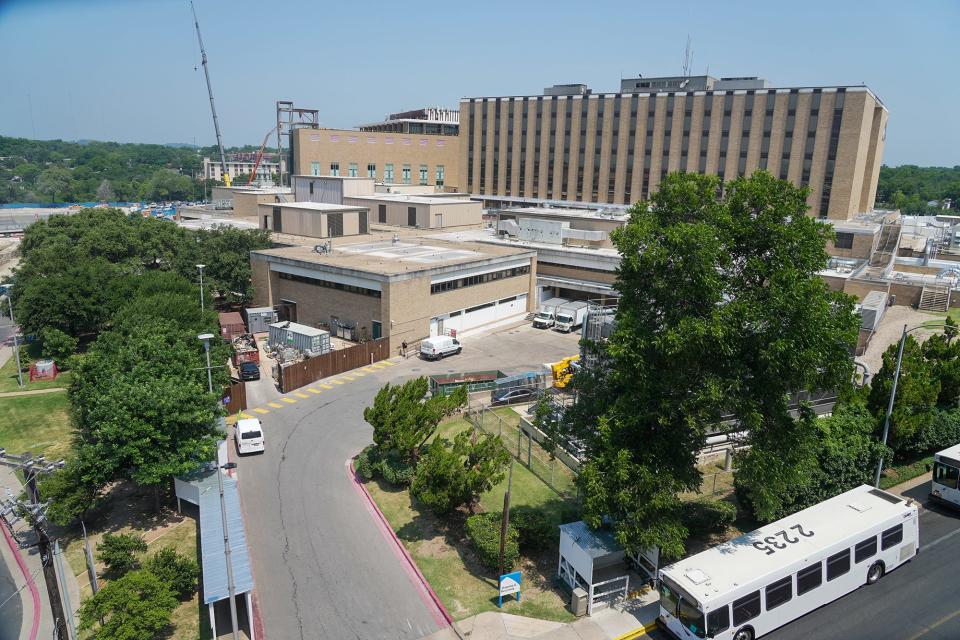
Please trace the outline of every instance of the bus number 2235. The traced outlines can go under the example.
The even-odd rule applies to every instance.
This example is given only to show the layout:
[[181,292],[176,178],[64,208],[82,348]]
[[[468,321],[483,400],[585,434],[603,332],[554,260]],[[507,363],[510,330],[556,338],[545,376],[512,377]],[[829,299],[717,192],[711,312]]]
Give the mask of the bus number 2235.
[[[781,530],[770,536],[765,537],[762,542],[758,541],[752,543],[755,548],[766,553],[768,555],[772,555],[778,550],[786,549],[788,544],[795,544],[800,542],[800,537],[792,536],[788,530]],[[814,531],[805,531],[801,524],[790,526],[789,530],[795,530],[799,536],[810,538],[814,536]]]

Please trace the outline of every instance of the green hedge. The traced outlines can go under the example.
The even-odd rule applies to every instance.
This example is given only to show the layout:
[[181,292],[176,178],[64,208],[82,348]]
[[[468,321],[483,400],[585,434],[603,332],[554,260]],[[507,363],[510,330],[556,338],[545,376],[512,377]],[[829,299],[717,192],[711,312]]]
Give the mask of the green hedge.
[[559,528],[541,511],[529,506],[521,506],[510,510],[510,525],[518,530],[519,546],[525,550],[540,551],[547,549],[558,542],[559,534]]
[[695,501],[687,502],[682,504],[681,519],[691,533],[712,532],[722,532],[735,521],[737,513],[735,504],[721,500],[699,499]]
[[881,477],[880,484],[880,489],[888,489],[899,484],[931,472],[933,461],[933,456],[928,456],[908,464],[890,467]]
[[[500,533],[502,516],[501,512],[492,512],[473,515],[466,520],[466,528],[467,536],[471,542],[481,563],[488,568],[495,570],[499,570]],[[504,554],[505,570],[509,570],[515,567],[519,559],[519,531],[511,524],[508,528]]]

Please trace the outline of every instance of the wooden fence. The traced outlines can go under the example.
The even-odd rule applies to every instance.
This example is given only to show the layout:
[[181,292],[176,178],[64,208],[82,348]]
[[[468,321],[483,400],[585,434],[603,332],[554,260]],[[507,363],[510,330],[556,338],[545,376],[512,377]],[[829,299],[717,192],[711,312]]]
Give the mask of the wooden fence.
[[245,385],[244,381],[236,381],[229,386],[224,388],[222,402],[227,413],[232,414],[237,413],[247,408],[246,400]]
[[371,364],[390,357],[389,337],[366,342],[345,349],[341,349],[280,368],[280,389],[282,393],[287,393],[321,379]]

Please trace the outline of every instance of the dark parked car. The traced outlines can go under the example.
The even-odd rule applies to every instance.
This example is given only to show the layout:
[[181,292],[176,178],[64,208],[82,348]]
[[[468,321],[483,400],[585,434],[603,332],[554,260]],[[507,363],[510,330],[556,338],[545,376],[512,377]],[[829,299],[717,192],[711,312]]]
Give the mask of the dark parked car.
[[493,406],[500,406],[528,402],[533,402],[539,393],[540,389],[532,387],[514,387],[493,391],[491,399]]
[[260,380],[260,372],[258,364],[254,362],[244,362],[239,365],[239,373],[240,379],[244,381],[253,380]]

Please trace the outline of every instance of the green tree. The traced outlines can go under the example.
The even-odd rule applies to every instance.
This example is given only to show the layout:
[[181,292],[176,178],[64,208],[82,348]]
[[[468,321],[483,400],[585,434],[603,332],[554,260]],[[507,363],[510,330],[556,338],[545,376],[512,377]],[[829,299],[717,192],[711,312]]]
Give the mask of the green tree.
[[708,429],[730,414],[749,432],[750,450],[740,463],[765,485],[755,498],[760,513],[775,512],[784,487],[807,481],[803,472],[814,456],[817,433],[814,419],[794,419],[789,410],[789,394],[847,385],[852,372],[848,349],[855,344],[858,326],[851,297],[829,290],[817,274],[828,262],[824,246],[831,233],[829,227],[806,215],[807,191],[760,171],[726,184],[724,197],[717,198],[720,185],[717,177],[691,174],[669,174],[650,201],[638,203],[631,211],[629,223],[612,236],[621,256],[616,285],[621,294],[616,327],[606,348],[609,371],[573,382],[590,413],[579,407],[569,413],[575,436],[586,443],[590,456],[579,478],[586,520],[595,528],[612,516],[618,541],[631,550],[656,546],[672,557],[682,553],[687,532],[681,520],[678,493],[697,489],[702,481],[695,461]]
[[132,533],[118,534],[106,533],[96,547],[98,559],[106,566],[106,575],[112,579],[118,578],[140,567],[140,556],[147,551],[147,546],[142,535]]
[[447,514],[465,504],[472,509],[479,496],[503,480],[505,469],[511,458],[498,436],[484,435],[472,442],[470,433],[465,431],[457,434],[452,442],[442,437],[436,438],[426,449],[417,466],[410,492],[424,505],[439,514]]
[[80,608],[80,630],[93,632],[89,636],[95,640],[153,640],[169,627],[172,614],[179,602],[169,586],[151,572],[141,570],[132,572],[103,586],[98,593],[85,600]]
[[435,432],[441,420],[466,404],[466,388],[462,386],[448,396],[438,395],[425,399],[429,386],[426,378],[420,377],[398,385],[385,384],[376,395],[372,406],[365,408],[363,418],[374,428],[373,441],[382,457],[389,452],[397,452],[404,462],[416,464],[422,447]]
[[72,185],[72,177],[69,170],[61,167],[51,167],[42,171],[37,180],[37,190],[41,193],[47,195],[55,203],[59,197],[65,198],[70,194]]
[[932,376],[941,384],[937,400],[939,405],[957,406],[960,401],[960,342],[956,343],[951,341],[955,337],[956,325],[946,325],[944,334],[931,336],[922,346],[923,355],[933,367]]
[[[905,342],[899,379],[890,425],[889,442],[896,453],[902,444],[908,443],[922,427],[930,422],[941,388],[935,376],[933,363],[925,358],[922,347],[912,336],[908,335]],[[882,427],[891,393],[899,346],[899,342],[890,345],[882,356],[882,367],[872,380],[867,406],[877,419],[878,429]]]
[[75,454],[67,460],[64,468],[40,479],[38,489],[43,500],[50,503],[46,517],[56,524],[66,527],[76,519],[84,517],[87,512],[97,507],[100,503],[103,484],[95,479],[86,475],[84,462]]
[[76,352],[78,343],[77,339],[69,335],[58,329],[51,327],[45,327],[41,332],[41,352],[44,357],[53,359],[61,369],[67,368],[69,358]]
[[170,587],[171,591],[181,599],[187,598],[196,591],[199,577],[199,569],[196,561],[178,553],[172,548],[162,548],[145,561],[145,569],[160,578],[162,582]]
[[189,199],[193,195],[194,185],[193,180],[187,176],[178,174],[172,170],[158,169],[152,176],[144,188],[144,194],[147,198],[164,201]]

